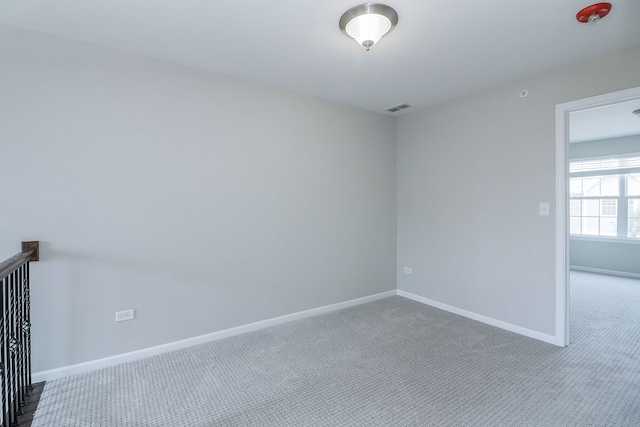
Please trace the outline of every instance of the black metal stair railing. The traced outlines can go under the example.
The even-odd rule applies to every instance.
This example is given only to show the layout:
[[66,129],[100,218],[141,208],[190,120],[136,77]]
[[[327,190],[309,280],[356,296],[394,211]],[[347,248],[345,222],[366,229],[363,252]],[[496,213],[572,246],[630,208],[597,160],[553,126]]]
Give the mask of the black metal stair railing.
[[39,259],[39,242],[22,242],[22,251],[0,264],[0,278],[1,282],[0,305],[2,312],[0,318],[0,378],[2,406],[1,416],[2,420],[0,426],[5,427],[19,425],[19,417],[22,413],[22,407],[26,405],[29,392],[32,388],[31,373],[30,300],[29,273],[29,263]]

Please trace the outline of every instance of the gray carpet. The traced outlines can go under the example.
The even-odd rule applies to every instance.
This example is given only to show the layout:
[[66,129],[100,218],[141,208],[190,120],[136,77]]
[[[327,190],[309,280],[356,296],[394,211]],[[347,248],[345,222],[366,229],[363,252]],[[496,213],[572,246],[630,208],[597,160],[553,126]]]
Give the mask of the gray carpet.
[[96,426],[488,426],[640,426],[640,280],[614,278],[602,283],[601,276],[585,273],[572,273],[572,346],[563,349],[473,321],[399,297],[395,297],[147,359],[47,383],[34,419],[33,427]]

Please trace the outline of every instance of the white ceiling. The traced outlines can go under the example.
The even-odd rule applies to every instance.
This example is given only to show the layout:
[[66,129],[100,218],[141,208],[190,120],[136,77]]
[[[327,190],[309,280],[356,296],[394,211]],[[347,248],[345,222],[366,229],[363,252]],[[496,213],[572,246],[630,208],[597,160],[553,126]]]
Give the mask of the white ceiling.
[[570,130],[570,142],[573,143],[602,139],[636,135],[640,135],[640,115],[633,114],[633,111],[640,109],[640,99],[632,100],[580,111],[572,112],[570,116],[569,126]]
[[577,23],[576,12],[591,3],[583,0],[542,0],[530,1],[496,0],[421,1],[415,0],[388,0],[387,4],[398,10],[398,26],[367,53],[338,29],[338,21],[343,12],[363,1],[325,0],[316,2],[299,0],[116,0],[102,1],[80,0],[2,0],[0,4],[0,23],[108,46],[206,69],[373,111],[382,111],[393,104],[408,103],[413,107],[394,115],[407,113],[606,52],[640,44],[640,0],[614,0],[612,13],[594,25]]

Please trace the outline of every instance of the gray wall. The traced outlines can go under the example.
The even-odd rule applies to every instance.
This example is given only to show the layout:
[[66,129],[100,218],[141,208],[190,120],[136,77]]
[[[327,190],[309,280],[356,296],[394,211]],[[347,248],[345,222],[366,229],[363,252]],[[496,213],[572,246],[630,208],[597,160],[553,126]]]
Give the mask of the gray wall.
[[[398,123],[397,179],[398,189],[398,289],[445,304],[548,335],[555,334],[555,118],[555,108],[557,104],[633,87],[640,86],[640,45],[632,48],[538,75],[399,118]],[[551,202],[551,216],[539,216],[539,202]],[[527,89],[530,93],[525,99],[518,96],[520,89]],[[412,276],[401,272],[404,266],[413,268]]]
[[[37,372],[153,346],[282,315],[395,289],[396,218],[395,201],[395,118],[349,108],[158,60],[0,25],[0,181],[3,185],[3,201],[0,207],[0,260],[16,253],[22,240],[42,240],[42,261],[32,266],[32,294],[34,368]],[[115,311],[136,308],[137,320],[115,324]]]
[[605,273],[633,276],[640,275],[640,246],[636,243],[621,243],[609,241],[601,242],[589,240],[584,240],[572,238],[570,241],[570,263],[572,268],[581,269],[585,269],[588,271],[601,271]]
[[[628,275],[640,275],[640,243],[634,242],[622,242],[587,240],[583,238],[570,238],[570,263],[572,267],[600,270]],[[630,153],[640,153],[640,136],[623,137],[570,144],[569,154],[571,159]]]
[[569,144],[569,155],[570,159],[574,159],[633,153],[640,153],[640,135],[621,137],[600,140],[596,140]]

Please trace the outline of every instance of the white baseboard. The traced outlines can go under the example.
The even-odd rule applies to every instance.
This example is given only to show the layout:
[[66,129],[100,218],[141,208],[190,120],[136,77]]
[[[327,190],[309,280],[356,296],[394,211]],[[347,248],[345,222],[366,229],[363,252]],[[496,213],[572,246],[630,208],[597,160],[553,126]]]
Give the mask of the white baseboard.
[[640,279],[640,274],[635,273],[625,272],[588,267],[570,265],[570,269],[572,270],[603,274],[631,278]]
[[437,308],[474,320],[493,326],[528,337],[559,346],[563,346],[556,337],[535,331],[482,315],[445,304],[401,290],[397,290],[397,295]]
[[369,296],[298,312],[232,328],[182,340],[109,357],[50,370],[32,373],[32,383],[48,381],[112,366],[193,346],[273,326],[330,312],[397,295],[396,291],[392,290]]

